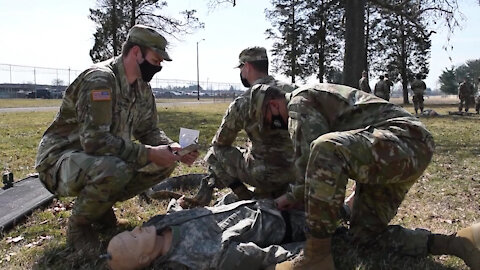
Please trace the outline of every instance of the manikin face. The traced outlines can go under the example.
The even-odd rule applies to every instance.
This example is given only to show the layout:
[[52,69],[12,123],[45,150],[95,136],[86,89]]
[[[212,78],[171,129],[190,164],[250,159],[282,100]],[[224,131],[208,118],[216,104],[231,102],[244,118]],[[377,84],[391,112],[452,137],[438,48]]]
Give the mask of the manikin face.
[[156,249],[157,245],[156,241],[158,241],[157,237],[156,228],[152,225],[147,227],[137,227],[131,231],[126,231],[119,234],[112,238],[108,246],[107,251],[111,256],[111,258],[108,262],[109,267],[114,270],[133,269],[137,269],[148,266],[156,257],[158,253]]

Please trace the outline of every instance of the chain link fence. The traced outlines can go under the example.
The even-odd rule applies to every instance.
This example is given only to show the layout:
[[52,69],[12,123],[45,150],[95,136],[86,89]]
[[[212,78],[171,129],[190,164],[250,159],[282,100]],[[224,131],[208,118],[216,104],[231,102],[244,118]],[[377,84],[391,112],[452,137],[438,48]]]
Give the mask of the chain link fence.
[[[83,70],[68,69],[6,64],[0,64],[0,98],[57,98],[61,98],[63,92],[66,88]],[[152,88],[156,97],[163,98],[205,97],[235,97],[242,93],[246,89],[239,83],[220,82],[204,81],[199,81],[197,88],[197,81],[177,79],[161,79],[154,77],[151,82]],[[198,87],[201,90],[197,92]],[[49,93],[48,97],[45,93]]]

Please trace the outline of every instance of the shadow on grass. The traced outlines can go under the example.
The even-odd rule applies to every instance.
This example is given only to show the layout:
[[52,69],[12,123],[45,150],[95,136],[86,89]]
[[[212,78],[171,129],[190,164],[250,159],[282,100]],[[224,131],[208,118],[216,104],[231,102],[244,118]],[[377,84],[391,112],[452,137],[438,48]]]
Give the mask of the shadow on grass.
[[84,250],[77,251],[63,242],[64,241],[52,241],[48,246],[43,249],[43,254],[36,260],[32,269],[37,270],[52,270],[75,269],[83,270],[98,269],[108,269],[106,259],[99,256],[106,253],[107,247],[110,239],[117,234],[126,230],[132,230],[135,226],[129,226],[106,229],[100,233],[100,246],[88,248]]
[[458,268],[449,267],[437,262],[431,257],[417,257],[405,256],[373,248],[366,247],[359,248],[352,246],[344,235],[340,234],[341,235],[335,235],[332,241],[333,255],[336,269],[341,270],[391,270],[395,269],[402,270],[415,270],[420,269],[425,270],[429,269],[442,270],[452,270]]
[[105,259],[101,259],[98,255],[105,253],[106,248],[103,247],[89,250],[88,252],[79,252],[75,251],[70,247],[63,245],[58,246],[54,246],[44,249],[44,253],[42,255],[35,263],[32,269],[37,270],[42,270],[81,269],[108,269],[106,265]]

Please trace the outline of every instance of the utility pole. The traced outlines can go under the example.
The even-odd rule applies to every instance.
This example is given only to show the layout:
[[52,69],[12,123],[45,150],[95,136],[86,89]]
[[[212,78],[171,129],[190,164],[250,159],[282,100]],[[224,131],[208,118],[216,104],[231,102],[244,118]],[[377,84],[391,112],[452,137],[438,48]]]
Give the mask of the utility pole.
[[199,49],[198,45],[200,42],[205,40],[206,39],[202,39],[196,42],[197,59],[197,100],[201,99],[200,98],[200,93],[199,76]]

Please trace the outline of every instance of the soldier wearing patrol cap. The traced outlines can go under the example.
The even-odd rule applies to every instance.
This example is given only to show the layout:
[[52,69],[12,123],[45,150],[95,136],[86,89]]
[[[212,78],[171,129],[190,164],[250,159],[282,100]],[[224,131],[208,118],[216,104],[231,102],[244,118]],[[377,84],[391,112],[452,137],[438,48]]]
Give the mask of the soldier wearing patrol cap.
[[299,87],[294,92],[285,94],[269,85],[254,85],[251,92],[251,110],[252,124],[267,126],[278,116],[288,122],[288,128],[295,147],[295,164],[299,173],[295,184],[291,185],[289,191],[275,200],[279,210],[286,210],[305,204],[307,238],[303,253],[292,261],[285,262],[268,269],[335,269],[331,251],[331,240],[340,219],[339,213],[343,202],[348,179],[356,180],[356,186],[348,234],[353,244],[361,246],[374,246],[404,255],[417,256],[448,254],[460,257],[473,269],[480,269],[480,222],[451,235],[435,234],[423,229],[412,230],[396,225],[389,225],[408,191],[427,167],[433,155],[434,143],[432,135],[418,119],[402,108],[372,95],[347,86],[323,83]]
[[[189,165],[198,157],[198,151],[182,157],[174,154],[172,150],[179,150],[180,146],[169,138],[157,126],[157,112],[154,98],[149,82],[155,73],[161,70],[161,61],[172,61],[166,50],[167,40],[153,28],[142,25],[136,25],[130,29],[120,56],[95,65],[81,73],[67,89],[59,112],[44,134],[40,142],[36,159],[36,169],[39,173],[39,178],[48,190],[58,196],[72,196],[77,197],[68,223],[67,242],[78,250],[98,243],[98,237],[92,225],[103,227],[115,226],[118,222],[112,208],[115,202],[129,199],[166,178],[174,170],[177,159]],[[132,136],[139,141],[133,141]]]
[[424,94],[426,89],[426,85],[424,81],[422,81],[422,74],[418,72],[415,76],[415,80],[411,83],[411,89],[413,93],[413,101],[415,113],[417,115],[418,113],[419,108],[422,115],[424,108]]
[[463,106],[464,104],[465,108],[465,112],[468,113],[469,108],[472,103],[473,103],[474,97],[474,90],[473,86],[470,82],[470,81],[469,77],[465,77],[462,83],[459,84],[458,91],[458,96],[460,100],[458,110],[460,112],[462,112]]
[[[286,128],[287,124],[279,119],[274,127],[262,128],[256,125],[252,125],[252,121],[249,115],[250,99],[250,88],[230,104],[212,141],[212,145],[205,158],[209,166],[209,176],[202,181],[202,186],[199,193],[196,197],[206,204],[210,201],[213,186],[222,187],[230,187],[239,199],[249,199],[253,197],[262,198],[271,198],[277,196],[285,191],[289,183],[294,177],[295,172],[293,162],[293,147]],[[239,62],[235,67],[240,69],[240,80],[246,88],[258,83],[273,85],[285,92],[289,92],[294,89],[293,85],[283,83],[268,74],[268,60],[266,48],[256,46],[243,49],[239,55]],[[238,134],[243,129],[246,133],[250,142],[246,148],[237,147],[233,145]],[[255,187],[254,193],[247,189],[246,184]]]

